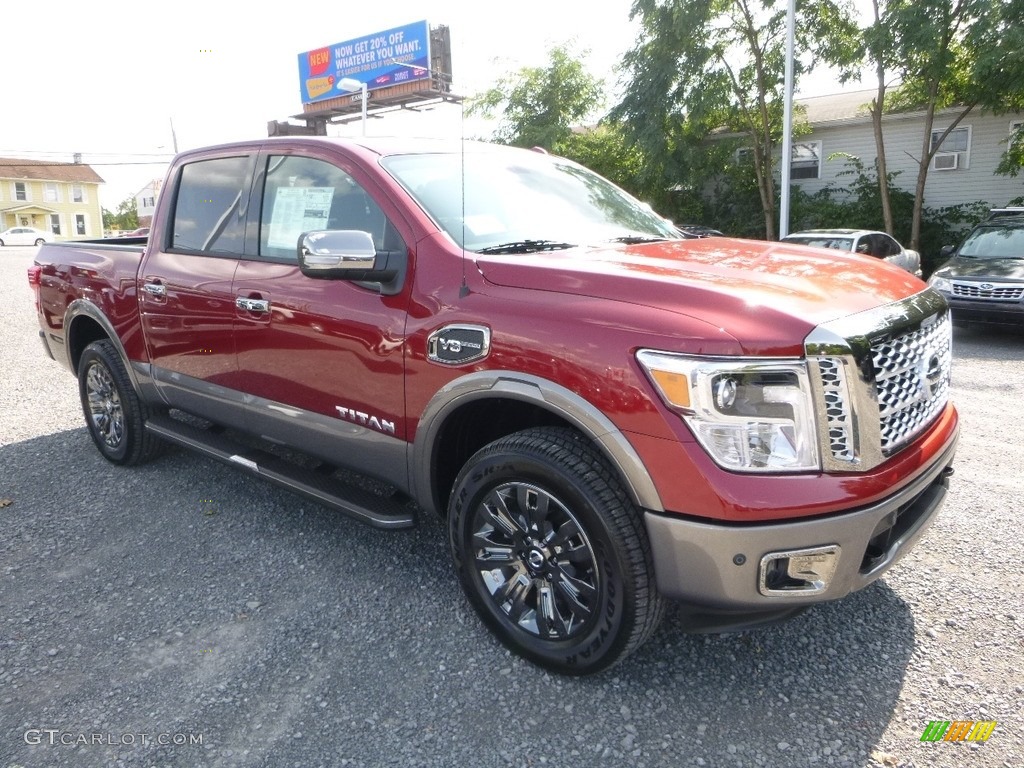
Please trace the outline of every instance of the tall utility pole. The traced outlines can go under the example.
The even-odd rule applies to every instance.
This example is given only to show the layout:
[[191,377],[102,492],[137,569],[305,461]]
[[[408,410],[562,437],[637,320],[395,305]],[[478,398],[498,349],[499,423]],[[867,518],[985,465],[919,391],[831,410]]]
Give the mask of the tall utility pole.
[[176,135],[173,124],[173,118],[169,118],[170,128],[172,136],[172,141],[173,149],[176,156],[178,153],[178,146],[177,142]]
[[795,0],[788,0],[786,36],[786,45],[783,144],[782,148],[781,173],[780,219],[778,233],[780,239],[786,236],[789,232],[790,204],[790,184],[792,153],[792,112],[794,83],[795,13]]

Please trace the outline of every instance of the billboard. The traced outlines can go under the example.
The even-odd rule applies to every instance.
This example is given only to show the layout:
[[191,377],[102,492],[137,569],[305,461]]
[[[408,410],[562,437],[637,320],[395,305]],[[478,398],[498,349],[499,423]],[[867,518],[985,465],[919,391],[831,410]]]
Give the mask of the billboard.
[[430,77],[429,27],[426,21],[421,21],[299,54],[298,58],[301,96],[303,104],[334,98],[349,93],[338,86],[340,80],[347,78],[366,83],[368,91]]

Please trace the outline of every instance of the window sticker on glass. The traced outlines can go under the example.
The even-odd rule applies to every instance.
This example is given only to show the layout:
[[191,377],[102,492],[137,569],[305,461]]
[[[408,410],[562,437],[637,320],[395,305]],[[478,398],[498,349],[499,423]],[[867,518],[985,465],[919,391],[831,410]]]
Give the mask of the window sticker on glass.
[[268,247],[296,249],[299,236],[305,232],[327,229],[334,193],[334,187],[283,187],[277,189],[269,228]]

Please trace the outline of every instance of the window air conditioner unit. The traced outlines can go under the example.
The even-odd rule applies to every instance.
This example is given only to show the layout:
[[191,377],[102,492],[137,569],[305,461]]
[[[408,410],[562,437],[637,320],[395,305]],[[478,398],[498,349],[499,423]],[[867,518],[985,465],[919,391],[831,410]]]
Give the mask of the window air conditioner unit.
[[959,166],[959,153],[952,152],[950,153],[939,153],[934,156],[934,169],[937,171],[956,170]]

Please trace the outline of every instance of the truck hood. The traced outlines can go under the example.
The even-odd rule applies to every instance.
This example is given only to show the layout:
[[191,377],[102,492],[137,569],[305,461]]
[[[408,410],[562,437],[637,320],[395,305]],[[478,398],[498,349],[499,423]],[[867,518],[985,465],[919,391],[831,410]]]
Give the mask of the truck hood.
[[1016,280],[1024,280],[1024,258],[971,258],[957,256],[944,265],[934,273],[940,277],[953,278],[999,279]]
[[922,282],[905,271],[872,258],[783,243],[722,238],[574,248],[560,251],[525,254],[478,255],[477,262],[485,279],[493,284],[536,291],[550,291],[622,302],[674,312],[708,322],[737,339],[746,354],[800,355],[804,338],[816,325],[908,297],[926,288]]

